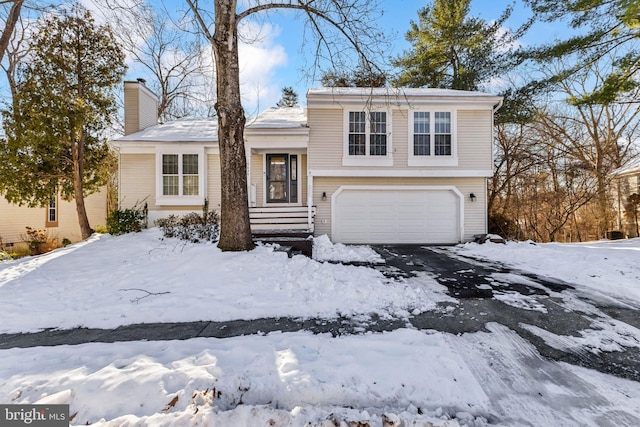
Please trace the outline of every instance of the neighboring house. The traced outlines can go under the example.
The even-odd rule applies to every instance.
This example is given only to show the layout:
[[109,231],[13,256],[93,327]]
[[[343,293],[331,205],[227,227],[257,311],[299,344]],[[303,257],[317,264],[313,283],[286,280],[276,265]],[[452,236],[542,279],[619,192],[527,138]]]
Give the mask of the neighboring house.
[[[75,201],[65,201],[58,196],[52,198],[48,206],[41,208],[32,208],[10,204],[4,197],[0,196],[0,240],[4,249],[24,242],[26,227],[46,230],[49,237],[61,243],[65,238],[72,242],[77,242],[82,239],[77,215]],[[107,204],[106,189],[85,198],[85,205],[91,226],[106,225]]]
[[[335,242],[352,243],[454,243],[471,240],[473,236],[487,232],[487,178],[493,174],[492,144],[494,111],[501,106],[502,98],[484,93],[436,89],[319,88],[307,92],[307,108],[271,108],[248,122],[245,129],[250,209],[253,230],[302,228],[317,235],[326,234]],[[126,136],[111,143],[118,149],[120,164],[119,185],[121,206],[127,207],[146,202],[151,220],[174,213],[200,210],[205,198],[215,210],[220,206],[220,178],[216,119],[186,119],[158,125],[140,120],[156,107],[155,97],[142,82],[126,82],[125,99],[138,100],[125,106]]]
[[617,214],[617,221],[618,229],[623,232],[626,237],[638,237],[636,224],[625,213],[625,206],[628,201],[629,196],[633,194],[640,194],[640,157],[630,162],[626,165],[615,170],[612,175],[615,179],[613,184],[614,202],[614,208]]

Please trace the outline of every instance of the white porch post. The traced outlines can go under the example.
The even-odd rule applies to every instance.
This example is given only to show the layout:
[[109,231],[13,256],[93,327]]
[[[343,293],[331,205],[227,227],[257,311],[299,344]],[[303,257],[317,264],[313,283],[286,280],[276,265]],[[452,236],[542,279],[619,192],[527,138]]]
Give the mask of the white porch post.
[[249,207],[253,206],[252,205],[252,202],[251,197],[252,199],[251,191],[252,187],[251,176],[251,165],[252,151],[251,147],[246,147],[246,163],[247,171],[246,169],[247,177],[247,202]]
[[307,186],[307,201],[308,229],[312,231],[313,221],[312,217],[313,201],[313,176],[310,170],[308,171]]

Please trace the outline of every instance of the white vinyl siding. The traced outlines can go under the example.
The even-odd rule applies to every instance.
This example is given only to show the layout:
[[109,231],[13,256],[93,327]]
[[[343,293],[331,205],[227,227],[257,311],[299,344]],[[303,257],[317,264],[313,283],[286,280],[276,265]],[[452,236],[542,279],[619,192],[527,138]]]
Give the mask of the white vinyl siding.
[[217,154],[209,154],[207,157],[207,197],[209,204],[209,208],[212,210],[220,211],[221,207],[221,191],[220,168],[220,156]]
[[308,153],[308,165],[309,169],[320,169],[325,170],[342,168],[343,146],[343,120],[344,118],[343,111],[339,109],[308,109],[308,123],[310,130]]
[[493,144],[492,119],[492,111],[488,110],[459,110],[457,114],[456,139],[458,150],[458,165],[460,169],[477,170],[493,170],[493,165],[492,148]]
[[143,84],[139,82],[124,82],[124,101],[126,106],[125,111],[125,136],[139,131],[153,125],[157,124],[157,114],[158,102],[156,96]]
[[[81,240],[81,236],[75,204],[75,200],[66,201],[57,196],[56,203],[56,221],[53,227],[47,225],[50,213],[49,206],[36,208],[11,204],[0,195],[0,234],[3,244],[20,244],[24,242],[21,236],[25,236],[25,227],[30,227],[34,229],[47,229],[50,238],[57,239],[60,243],[65,237],[74,243]],[[85,206],[90,225],[94,227],[100,225],[106,225],[107,190],[103,189],[95,193],[85,197]]]
[[119,203],[122,208],[129,208],[146,203],[148,204],[150,210],[156,207],[155,200],[155,179],[156,163],[154,154],[121,154],[120,157]]

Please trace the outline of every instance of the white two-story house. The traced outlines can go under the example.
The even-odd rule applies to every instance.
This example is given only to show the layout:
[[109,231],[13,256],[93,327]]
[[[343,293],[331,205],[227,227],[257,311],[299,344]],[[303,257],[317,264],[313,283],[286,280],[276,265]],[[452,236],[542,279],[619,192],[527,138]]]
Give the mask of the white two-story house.
[[[249,200],[253,229],[303,229],[318,235],[327,234],[335,243],[388,243],[441,244],[462,242],[487,232],[486,181],[493,172],[492,142],[494,111],[501,106],[502,98],[485,93],[435,89],[343,88],[320,88],[307,91],[307,108],[271,108],[246,124],[245,137],[248,170]],[[123,208],[146,201],[151,220],[173,213],[199,211],[206,197],[211,208],[220,208],[220,178],[216,119],[188,119],[155,125],[156,97],[140,82],[126,82],[125,87],[125,118],[127,135],[113,142],[120,159],[120,200]]]

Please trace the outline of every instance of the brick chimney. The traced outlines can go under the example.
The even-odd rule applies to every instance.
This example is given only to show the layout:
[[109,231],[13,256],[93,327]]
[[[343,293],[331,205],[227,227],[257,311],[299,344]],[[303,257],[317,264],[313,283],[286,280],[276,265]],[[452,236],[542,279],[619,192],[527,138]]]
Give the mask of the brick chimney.
[[139,78],[135,81],[124,81],[124,100],[125,136],[137,132],[158,123],[158,119],[157,113],[158,109],[158,98],[151,90],[146,87],[146,80]]

